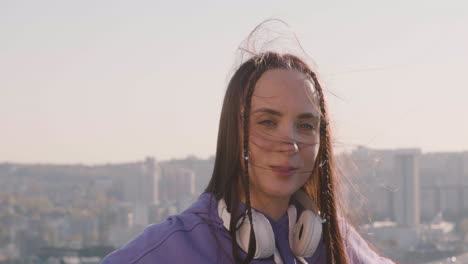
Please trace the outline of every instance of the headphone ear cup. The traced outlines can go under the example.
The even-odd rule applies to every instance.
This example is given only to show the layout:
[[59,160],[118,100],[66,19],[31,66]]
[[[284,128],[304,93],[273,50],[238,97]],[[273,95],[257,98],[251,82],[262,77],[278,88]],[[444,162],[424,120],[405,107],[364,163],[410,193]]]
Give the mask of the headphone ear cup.
[[[265,258],[269,257],[274,254],[275,246],[275,240],[273,231],[271,226],[267,218],[261,214],[256,212],[252,210],[253,227],[254,229],[256,240],[256,251],[253,259]],[[250,227],[250,222],[247,215],[244,221],[236,233],[236,238],[239,245],[245,252],[248,252],[248,248],[251,228]],[[238,226],[241,225],[239,221]],[[238,220],[242,222],[242,219]]]
[[223,226],[228,230],[230,230],[230,222],[231,216],[229,212],[227,211],[227,207],[226,203],[224,199],[220,199],[218,202],[218,214],[220,218],[221,218],[223,222]]
[[322,231],[322,222],[321,218],[309,210],[305,210],[301,215],[299,219],[294,228],[294,232],[292,240],[292,248],[293,253],[297,256],[304,257],[309,257],[313,255],[319,243],[321,237]]
[[288,209],[289,230],[288,235],[289,242],[289,246],[292,250],[293,246],[294,231],[295,227],[297,218],[297,211],[295,206],[294,205],[290,205]]

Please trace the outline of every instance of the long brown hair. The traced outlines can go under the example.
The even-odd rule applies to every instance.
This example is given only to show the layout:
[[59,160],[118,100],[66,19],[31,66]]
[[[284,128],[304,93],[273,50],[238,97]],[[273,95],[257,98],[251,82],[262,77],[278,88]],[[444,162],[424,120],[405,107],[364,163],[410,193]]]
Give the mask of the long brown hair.
[[[249,263],[253,258],[256,248],[255,236],[254,231],[250,233],[249,247],[246,258],[242,261],[239,255],[239,250],[236,240],[236,226],[238,219],[248,217],[253,231],[251,210],[250,191],[250,184],[248,172],[249,161],[248,151],[249,129],[249,120],[251,101],[255,86],[260,77],[268,70],[277,69],[294,70],[303,73],[311,79],[319,96],[320,118],[320,145],[314,168],[307,182],[303,187],[304,191],[315,201],[325,221],[322,236],[326,250],[327,263],[337,263],[344,264],[348,263],[341,233],[339,228],[338,215],[341,214],[339,206],[340,202],[337,193],[337,180],[334,167],[329,121],[323,90],[315,73],[306,63],[296,56],[289,54],[280,54],[273,52],[266,52],[254,56],[240,66],[234,74],[228,85],[223,104],[220,120],[217,147],[214,168],[211,180],[205,191],[213,194],[217,200],[223,198],[226,202],[228,210],[231,214],[230,227],[230,232],[232,240],[232,252],[236,262]],[[246,201],[246,208],[244,213],[238,214],[240,198],[239,190],[243,190]],[[241,138],[241,128],[244,135]]]

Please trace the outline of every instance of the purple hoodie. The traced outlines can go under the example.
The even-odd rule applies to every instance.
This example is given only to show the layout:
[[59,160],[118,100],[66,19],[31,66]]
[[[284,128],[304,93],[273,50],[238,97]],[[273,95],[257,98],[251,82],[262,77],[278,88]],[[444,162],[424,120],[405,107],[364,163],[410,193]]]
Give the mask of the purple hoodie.
[[[142,234],[119,250],[112,253],[103,260],[102,264],[140,264],[185,263],[197,264],[216,263],[234,263],[232,252],[231,238],[229,232],[225,228],[217,210],[217,202],[211,194],[205,193],[189,208],[179,215],[172,216],[162,223],[148,226]],[[367,244],[354,229],[344,227],[343,233],[350,235],[345,241],[346,249],[352,263],[394,263],[389,260],[379,256],[369,248]],[[276,221],[265,215],[269,220],[275,235],[277,246],[286,264],[293,264],[300,263],[294,256],[289,246],[288,237],[288,215],[283,216],[280,220]],[[307,263],[326,263],[326,255],[324,245],[321,240],[315,253],[310,257],[306,259]],[[263,259],[255,259],[250,263],[274,263],[273,256]],[[296,204],[299,216],[303,209],[302,206]],[[240,256],[245,259],[245,253],[239,247]]]

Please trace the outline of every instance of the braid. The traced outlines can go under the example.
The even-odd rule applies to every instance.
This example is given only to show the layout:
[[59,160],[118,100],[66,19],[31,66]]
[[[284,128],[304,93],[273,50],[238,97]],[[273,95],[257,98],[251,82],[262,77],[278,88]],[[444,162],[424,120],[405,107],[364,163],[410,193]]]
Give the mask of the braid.
[[244,120],[243,153],[245,187],[246,207],[246,211],[250,224],[250,228],[249,247],[246,258],[243,263],[249,263],[253,259],[256,249],[256,240],[253,225],[252,210],[251,205],[250,188],[249,165],[249,160],[250,158],[248,145],[249,139],[250,110],[251,106],[251,100],[253,95],[254,87],[257,81],[263,72],[264,71],[260,70],[253,76],[249,82],[247,94],[245,98],[244,111]]
[[324,97],[323,91],[315,73],[309,72],[319,95],[319,102],[321,114],[320,125],[320,147],[319,151],[321,154],[319,168],[320,197],[320,202],[323,213],[324,224],[323,227],[323,236],[326,248],[328,258],[327,263],[333,264],[338,263],[340,264],[347,263],[346,257],[339,253],[343,251],[343,242],[339,228],[337,216],[337,212],[335,194],[334,178],[332,176],[332,167],[331,160],[332,156],[331,151],[331,145],[329,131],[329,124]]

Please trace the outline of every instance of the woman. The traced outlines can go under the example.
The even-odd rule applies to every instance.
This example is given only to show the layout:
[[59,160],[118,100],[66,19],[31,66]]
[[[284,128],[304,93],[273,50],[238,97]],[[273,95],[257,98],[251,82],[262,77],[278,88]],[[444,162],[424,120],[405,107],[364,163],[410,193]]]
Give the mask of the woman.
[[196,263],[394,263],[376,254],[359,235],[344,219],[338,205],[335,173],[330,138],[330,130],[323,91],[316,75],[309,66],[296,56],[271,52],[265,52],[254,56],[240,66],[231,78],[225,96],[220,121],[214,170],[209,185],[196,203],[179,215],[173,216],[161,224],[150,226],[138,237],[124,247],[105,258],[103,264]]

